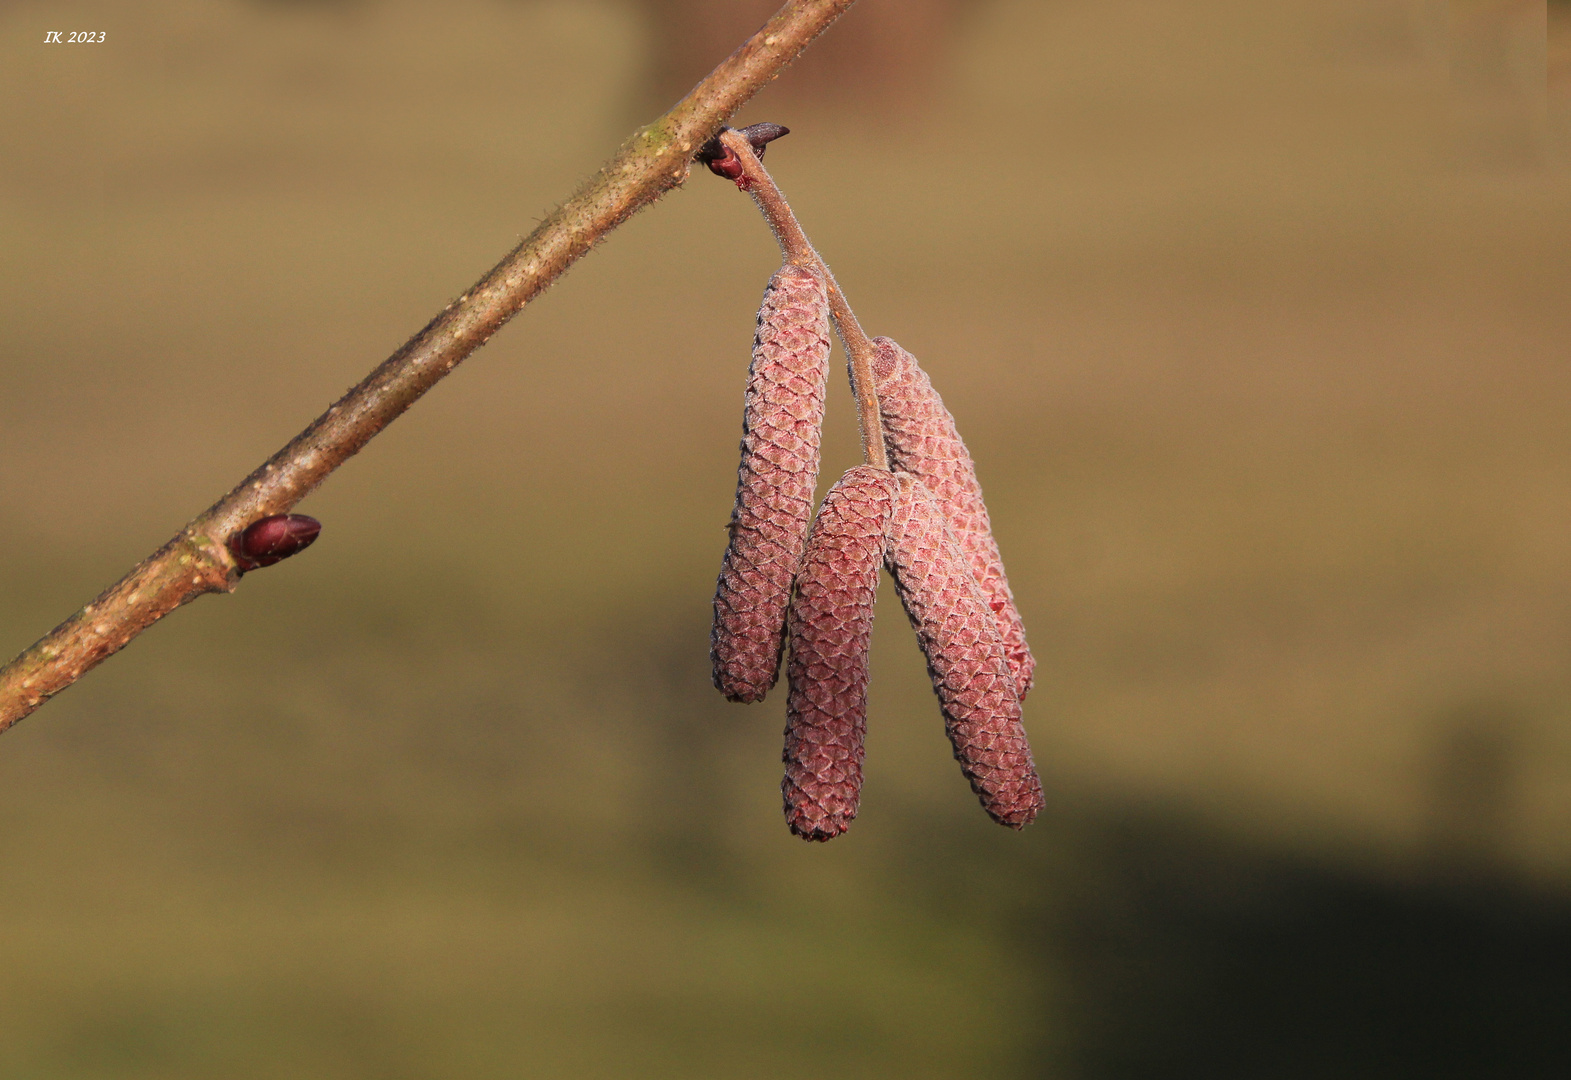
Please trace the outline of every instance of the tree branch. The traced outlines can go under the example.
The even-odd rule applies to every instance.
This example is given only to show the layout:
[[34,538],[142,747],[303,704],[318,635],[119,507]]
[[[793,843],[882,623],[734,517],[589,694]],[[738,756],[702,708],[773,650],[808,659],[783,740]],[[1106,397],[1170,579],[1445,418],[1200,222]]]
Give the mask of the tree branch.
[[789,0],[767,23],[666,114],[634,134],[611,159],[489,273],[252,474],[104,593],[0,670],[0,732],[7,729],[170,612],[207,592],[233,592],[242,574],[226,542],[256,520],[288,511],[440,380],[615,227],[686,180],[694,154],[736,110],[783,69],[855,0]]

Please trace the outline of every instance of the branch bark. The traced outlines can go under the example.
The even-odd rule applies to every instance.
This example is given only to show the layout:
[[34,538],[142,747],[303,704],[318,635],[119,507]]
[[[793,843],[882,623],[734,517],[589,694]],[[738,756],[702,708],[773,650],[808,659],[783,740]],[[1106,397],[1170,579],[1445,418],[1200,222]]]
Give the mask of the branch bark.
[[0,670],[0,731],[6,730],[169,613],[205,593],[234,591],[241,572],[227,546],[227,539],[259,518],[287,512],[456,366],[613,229],[687,179],[694,153],[755,93],[773,79],[855,0],[789,0],[765,25],[668,112],[630,137],[613,157],[491,271],[253,473],[110,588]]

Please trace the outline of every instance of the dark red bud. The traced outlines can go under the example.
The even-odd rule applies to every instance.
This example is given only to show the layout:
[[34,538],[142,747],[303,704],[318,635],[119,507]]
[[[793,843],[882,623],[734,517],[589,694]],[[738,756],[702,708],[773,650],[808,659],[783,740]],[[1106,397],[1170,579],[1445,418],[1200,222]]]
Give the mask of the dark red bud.
[[321,531],[321,523],[310,516],[290,514],[269,516],[259,519],[242,531],[234,533],[227,543],[241,573],[258,568],[272,565],[301,551],[312,544]]
[[723,148],[724,152],[722,157],[707,162],[708,169],[717,175],[734,181],[745,190],[750,185],[750,181],[743,175],[744,167],[740,158],[728,148]]
[[[717,135],[704,144],[695,156],[698,161],[704,164],[715,174],[736,182],[743,191],[751,187],[751,181],[743,175],[743,165],[734,152],[723,145]],[[773,123],[760,123],[736,130],[746,138],[761,162],[768,143],[789,133],[789,129]]]

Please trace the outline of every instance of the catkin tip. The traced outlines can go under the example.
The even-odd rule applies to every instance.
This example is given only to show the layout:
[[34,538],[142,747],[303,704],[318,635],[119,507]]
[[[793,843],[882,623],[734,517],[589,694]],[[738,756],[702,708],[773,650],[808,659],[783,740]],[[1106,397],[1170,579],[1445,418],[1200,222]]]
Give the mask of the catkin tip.
[[[804,815],[793,815],[787,812],[787,825],[792,834],[807,842],[825,843],[847,832],[851,822],[855,817],[855,813],[831,819],[814,819]],[[793,795],[789,792],[784,792],[788,805]]]

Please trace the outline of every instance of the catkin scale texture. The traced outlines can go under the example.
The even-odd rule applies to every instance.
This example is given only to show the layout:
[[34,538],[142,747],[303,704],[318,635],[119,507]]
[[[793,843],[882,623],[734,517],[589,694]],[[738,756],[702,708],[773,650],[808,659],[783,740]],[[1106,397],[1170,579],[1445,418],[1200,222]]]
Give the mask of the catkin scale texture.
[[874,377],[891,469],[918,477],[941,509],[996,620],[1017,691],[1022,699],[1032,687],[1035,663],[1025,640],[1023,624],[1010,589],[971,456],[960,437],[953,418],[913,356],[887,337],[874,338]]
[[1018,829],[1031,822],[1043,805],[1043,794],[1021,719],[1021,707],[996,620],[938,506],[919,481],[908,474],[897,474],[897,496],[888,534],[887,563],[925,657],[957,760],[984,808],[996,822]]
[[746,394],[737,493],[729,528],[730,536],[715,594],[711,652],[714,683],[731,701],[760,701],[776,681],[792,582],[801,564],[819,466],[819,446],[830,350],[828,304],[824,280],[816,269],[786,265],[771,278],[760,309]]
[[856,815],[862,780],[869,650],[876,593],[894,501],[895,479],[888,471],[860,465],[848,471],[829,492],[812,527],[789,615],[788,700],[782,790],[786,819],[791,831],[806,840],[825,841],[844,832]]

